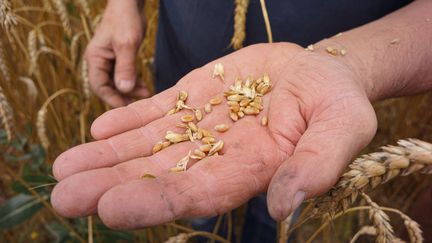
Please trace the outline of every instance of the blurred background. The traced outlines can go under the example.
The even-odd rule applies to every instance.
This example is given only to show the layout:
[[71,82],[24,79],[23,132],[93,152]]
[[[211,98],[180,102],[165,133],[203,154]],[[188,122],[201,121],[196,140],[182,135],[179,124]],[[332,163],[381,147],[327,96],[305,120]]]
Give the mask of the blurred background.
[[[66,149],[92,139],[89,134],[89,126],[96,117],[108,109],[89,89],[86,64],[83,60],[83,52],[101,18],[106,1],[92,0],[46,0],[36,1],[14,0],[0,0],[0,152],[0,242],[163,242],[167,240],[174,242],[186,242],[184,233],[197,233],[187,237],[192,243],[198,235],[207,241],[223,240],[214,233],[223,232],[225,241],[240,242],[245,210],[245,206],[218,217],[211,233],[193,231],[188,221],[174,222],[166,225],[134,231],[116,231],[108,229],[95,216],[78,219],[65,219],[55,213],[49,203],[50,193],[56,182],[51,173],[51,167],[56,156]],[[395,144],[398,139],[412,137],[432,142],[432,93],[425,94],[406,98],[388,100],[375,104],[379,122],[378,134],[364,153],[375,151],[382,145]],[[427,242],[432,242],[432,208],[431,201],[432,177],[418,174],[396,180],[378,188],[369,195],[381,205],[400,209],[418,221],[422,226]],[[139,75],[152,91],[153,83],[152,65],[158,16],[158,0],[146,0],[144,10],[147,21],[146,36],[139,51]],[[345,215],[337,219],[316,238],[316,242],[347,242],[361,226],[369,224],[367,210]],[[320,219],[308,221],[292,233],[293,242],[305,242],[322,225]],[[395,229],[403,239],[408,240],[402,221],[396,217],[391,221]],[[374,242],[374,237],[361,237],[360,242]],[[284,236],[278,234],[279,242],[285,241]]]

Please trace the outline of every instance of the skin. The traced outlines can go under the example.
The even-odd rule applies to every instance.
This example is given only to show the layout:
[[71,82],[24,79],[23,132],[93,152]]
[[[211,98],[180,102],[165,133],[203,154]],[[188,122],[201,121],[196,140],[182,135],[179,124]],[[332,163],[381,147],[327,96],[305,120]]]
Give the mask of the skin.
[[[77,146],[61,154],[56,160],[53,167],[53,174],[59,181],[52,193],[51,201],[54,208],[64,217],[78,217],[97,213],[106,225],[112,228],[131,229],[166,223],[176,219],[219,214],[239,206],[252,197],[267,191],[269,212],[277,220],[283,220],[304,200],[326,192],[337,180],[351,158],[369,143],[376,131],[376,117],[370,102],[383,98],[418,93],[432,88],[432,54],[430,49],[432,37],[432,22],[426,21],[432,9],[432,1],[418,1],[384,18],[345,33],[341,36],[323,40],[315,45],[316,51],[310,52],[299,46],[288,43],[262,44],[250,46],[219,59],[193,71],[184,77],[173,87],[157,95],[105,113],[93,123],[91,133],[97,141]],[[170,173],[169,169],[191,149],[196,149],[197,145],[189,142],[173,145],[152,156],[151,149],[154,144],[162,139],[168,130],[179,131],[175,126],[185,111],[169,116],[163,115],[174,106],[179,91],[184,90],[189,93],[188,105],[202,108],[211,97],[220,96],[232,84],[236,77],[259,76],[267,72],[273,83],[272,91],[264,97],[264,111],[257,117],[249,116],[234,123],[228,118],[228,107],[224,104],[218,106],[199,123],[200,127],[209,128],[222,123],[229,124],[232,129],[216,136],[226,143],[221,155],[207,158],[192,164],[186,172]],[[225,68],[225,82],[211,77],[215,63],[221,62]],[[349,51],[346,56],[332,56],[324,51],[327,46],[344,47]],[[259,121],[264,114],[270,119],[267,127],[260,126]],[[139,179],[145,172],[155,175],[157,179]],[[396,37],[401,41],[396,44],[389,44]]]
[[113,107],[118,107],[123,106],[131,102],[133,98],[146,98],[150,94],[143,81],[137,80],[135,63],[138,49],[143,39],[144,27],[144,17],[141,11],[142,1],[132,0],[109,0],[101,22],[97,28],[94,37],[89,44],[84,55],[88,63],[90,86],[93,92],[109,105]]

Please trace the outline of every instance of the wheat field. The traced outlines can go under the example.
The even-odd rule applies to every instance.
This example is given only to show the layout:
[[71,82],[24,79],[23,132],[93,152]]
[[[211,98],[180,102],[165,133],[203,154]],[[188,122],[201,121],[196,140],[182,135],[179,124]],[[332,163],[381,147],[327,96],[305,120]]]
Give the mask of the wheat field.
[[[108,228],[95,216],[77,219],[65,219],[56,214],[49,202],[50,193],[56,182],[51,173],[51,167],[56,156],[70,147],[92,140],[88,128],[94,119],[108,109],[89,89],[86,63],[83,59],[83,53],[103,13],[105,1],[87,0],[46,0],[40,1],[0,0],[0,152],[0,242],[193,242],[194,238],[199,236],[211,242],[240,242],[246,206],[218,216],[212,233],[193,230],[189,221],[178,221],[165,225],[133,231],[115,231]],[[274,242],[285,242],[289,237],[295,242],[410,242],[426,242],[423,237],[431,242],[432,226],[415,221],[415,202],[432,186],[432,144],[425,141],[432,141],[432,113],[430,109],[432,93],[406,98],[389,100],[375,104],[379,122],[378,132],[374,140],[350,166],[337,184],[328,193],[304,203],[299,216],[278,223],[278,235]],[[139,75],[153,91],[153,78],[152,61],[154,52],[158,13],[158,0],[146,0],[144,10],[148,25],[137,63]],[[221,236],[216,233],[222,229],[229,234]],[[237,41],[236,47],[241,48],[241,42]],[[238,32],[237,37],[243,39],[242,34]],[[233,216],[238,220],[233,224]],[[237,1],[240,5],[245,1]]]

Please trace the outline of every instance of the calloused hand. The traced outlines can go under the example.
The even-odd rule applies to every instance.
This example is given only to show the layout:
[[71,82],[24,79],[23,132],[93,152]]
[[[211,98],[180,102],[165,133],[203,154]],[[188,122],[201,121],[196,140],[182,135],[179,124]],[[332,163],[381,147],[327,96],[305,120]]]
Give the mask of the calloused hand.
[[149,92],[143,81],[138,81],[136,75],[136,55],[143,38],[144,26],[144,20],[139,8],[139,4],[137,0],[109,0],[101,22],[97,28],[94,36],[87,48],[85,55],[89,68],[89,74],[90,86],[95,94],[112,107],[118,107],[126,105],[134,98],[144,98],[149,96]]
[[[350,159],[369,142],[376,130],[376,117],[362,84],[355,72],[340,61],[342,57],[335,57],[306,51],[298,45],[279,43],[253,45],[219,59],[189,73],[173,87],[157,95],[105,113],[94,122],[91,132],[98,141],[77,146],[61,154],[54,163],[53,172],[59,182],[53,190],[51,200],[53,207],[64,217],[77,217],[97,213],[106,225],[113,228],[131,229],[160,224],[181,218],[216,215],[237,207],[252,197],[268,190],[268,203],[270,214],[277,220],[283,219],[304,200],[326,191],[334,184]],[[173,173],[168,171],[190,150],[198,147],[195,143],[185,142],[173,145],[153,155],[151,153],[153,145],[165,137],[166,130],[176,131],[181,116],[189,112],[184,110],[169,116],[164,116],[174,105],[179,91],[186,90],[189,94],[187,104],[193,107],[203,107],[209,99],[223,94],[237,77],[260,76],[267,72],[273,84],[272,91],[263,97],[264,109],[258,116],[248,116],[234,123],[229,119],[227,104],[218,105],[197,125],[209,129],[220,123],[230,124],[231,128],[227,132],[215,134],[226,143],[221,155],[208,157],[194,164],[185,172]],[[211,78],[214,65],[219,62],[225,66],[225,82]],[[260,118],[264,115],[268,116],[268,126],[260,126]],[[155,174],[156,179],[139,179],[145,173]]]

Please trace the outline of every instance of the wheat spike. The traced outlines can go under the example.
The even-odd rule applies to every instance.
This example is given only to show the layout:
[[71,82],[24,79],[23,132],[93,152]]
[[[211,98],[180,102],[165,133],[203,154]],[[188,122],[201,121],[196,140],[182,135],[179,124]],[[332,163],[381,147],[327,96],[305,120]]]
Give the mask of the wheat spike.
[[233,36],[231,40],[231,44],[235,50],[241,49],[246,36],[246,17],[247,11],[249,4],[249,0],[236,0],[235,2],[234,23],[234,29]]
[[62,25],[66,34],[69,36],[73,35],[72,34],[72,31],[70,21],[65,3],[64,4],[64,0],[53,0],[54,5],[57,12],[59,16],[62,23]]
[[53,10],[50,0],[42,0],[42,2],[43,8],[49,11],[52,11]]
[[81,67],[81,72],[82,86],[86,99],[89,99],[91,95],[90,85],[89,81],[88,72],[88,67],[87,62],[86,60],[82,60]]
[[28,49],[30,60],[29,71],[29,75],[33,74],[37,67],[38,51],[38,49],[37,44],[38,44],[37,40],[36,29],[34,29],[29,32],[29,33],[27,41]]
[[404,224],[408,232],[410,240],[411,243],[421,243],[424,241],[422,233],[422,231],[420,228],[419,224],[406,215],[402,213],[400,213],[400,215],[404,221]]
[[45,124],[47,112],[47,108],[43,106],[38,112],[37,116],[37,120],[36,124],[37,132],[39,139],[41,142],[43,147],[47,150],[50,145],[50,143],[46,132],[46,128]]
[[17,20],[15,15],[12,10],[11,3],[10,4],[9,0],[0,0],[0,24],[6,31],[10,31],[10,29],[17,25]]
[[369,217],[373,223],[376,230],[376,242],[379,243],[385,243],[392,242],[394,238],[395,238],[393,229],[391,225],[390,224],[389,216],[374,202],[372,200],[369,196],[364,193],[360,193],[365,200],[371,207],[369,211]]
[[428,174],[432,174],[432,144],[416,139],[398,140],[398,146],[392,146],[390,145],[382,147],[383,152],[377,152],[365,155],[355,160],[349,167],[349,171],[342,175],[338,183],[327,193],[314,199],[314,207],[313,214],[316,216],[326,215],[332,217],[338,212],[342,211],[348,208],[350,204],[355,201],[359,193],[375,187],[388,181],[399,175],[405,176],[417,172]]
[[0,70],[3,77],[7,84],[9,84],[11,80],[11,76],[7,60],[6,61],[6,56],[4,50],[5,50],[4,47],[3,43],[0,38]]
[[32,103],[35,102],[38,94],[38,91],[34,82],[31,78],[27,77],[19,77],[19,81],[23,82],[26,86],[28,95],[30,100]]
[[76,2],[81,8],[86,16],[89,17],[91,16],[91,11],[87,0],[75,0]]
[[0,86],[0,115],[3,127],[4,127],[7,137],[8,141],[11,141],[13,135],[12,131],[14,123],[13,118],[13,114],[12,109],[8,101],[7,100],[2,88]]

